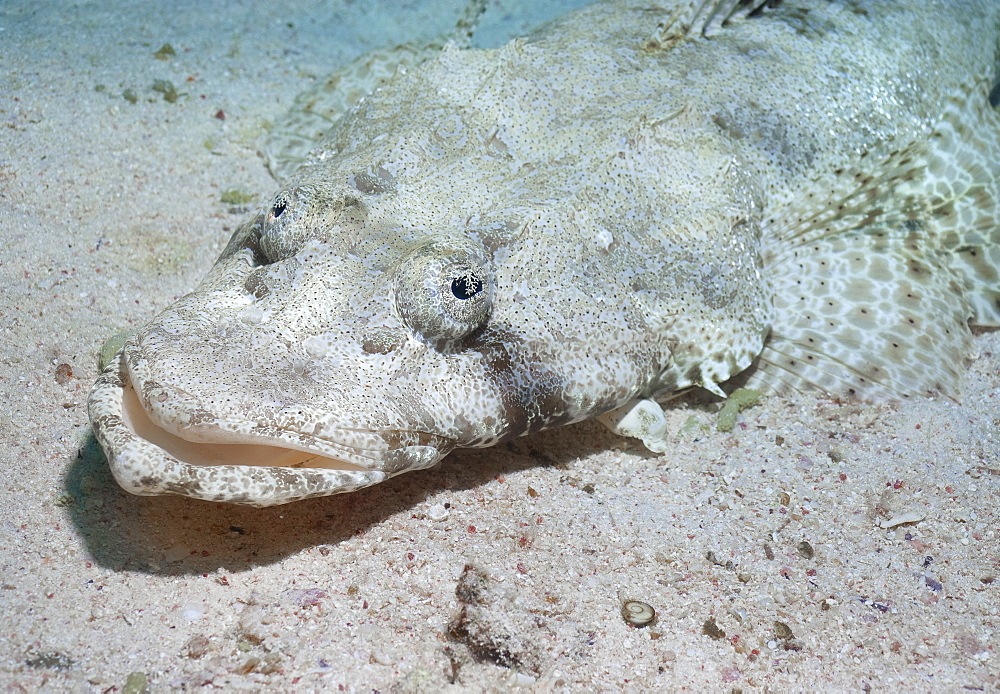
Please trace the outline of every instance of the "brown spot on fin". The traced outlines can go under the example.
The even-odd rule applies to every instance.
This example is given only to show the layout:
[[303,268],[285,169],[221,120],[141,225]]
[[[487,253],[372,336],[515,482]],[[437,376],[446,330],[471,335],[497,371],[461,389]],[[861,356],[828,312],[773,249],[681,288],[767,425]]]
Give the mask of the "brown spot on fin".
[[776,320],[750,383],[752,387],[804,389],[812,387],[836,394],[853,394],[869,399],[891,399],[935,392],[956,395],[964,356],[971,352],[970,320],[981,325],[1000,325],[1000,116],[988,105],[988,85],[982,84],[949,101],[941,121],[925,140],[906,144],[884,155],[863,155],[857,167],[836,169],[818,178],[771,206],[780,213],[766,220],[765,274],[774,282]]

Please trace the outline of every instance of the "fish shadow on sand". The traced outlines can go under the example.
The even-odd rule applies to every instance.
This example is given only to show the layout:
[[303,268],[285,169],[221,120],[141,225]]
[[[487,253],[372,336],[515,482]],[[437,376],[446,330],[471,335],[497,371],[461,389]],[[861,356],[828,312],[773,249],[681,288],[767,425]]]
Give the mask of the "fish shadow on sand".
[[495,478],[542,466],[566,470],[574,460],[594,452],[604,438],[619,440],[594,422],[571,426],[587,436],[566,436],[562,430],[544,432],[491,449],[459,449],[433,468],[404,474],[372,487],[346,494],[304,500],[285,505],[259,508],[195,500],[178,496],[140,497],[124,492],[113,479],[104,454],[91,433],[68,468],[61,498],[93,561],[108,570],[179,576],[219,572],[236,572],[274,563],[303,550],[339,544],[398,514],[421,517],[430,498],[443,491],[455,492],[475,488]]

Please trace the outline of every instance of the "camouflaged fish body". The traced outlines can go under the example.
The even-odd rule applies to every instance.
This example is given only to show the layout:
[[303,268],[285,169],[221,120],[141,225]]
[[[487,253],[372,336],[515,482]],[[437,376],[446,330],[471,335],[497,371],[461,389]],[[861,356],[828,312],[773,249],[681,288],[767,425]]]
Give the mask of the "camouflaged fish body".
[[801,2],[762,11],[749,2],[621,2],[596,3],[500,50],[446,49],[418,67],[400,73],[338,122],[262,211],[238,230],[203,284],[144,327],[102,375],[91,397],[91,420],[118,480],[127,491],[266,505],[352,490],[434,464],[455,447],[479,446],[596,416],[662,450],[662,413],[654,402],[693,385],[721,394],[720,384],[750,367],[755,387],[823,390],[883,399],[954,390],[971,340],[968,324],[1000,325],[1000,233],[997,221],[1000,121],[990,102],[999,68],[1000,10],[994,2]]

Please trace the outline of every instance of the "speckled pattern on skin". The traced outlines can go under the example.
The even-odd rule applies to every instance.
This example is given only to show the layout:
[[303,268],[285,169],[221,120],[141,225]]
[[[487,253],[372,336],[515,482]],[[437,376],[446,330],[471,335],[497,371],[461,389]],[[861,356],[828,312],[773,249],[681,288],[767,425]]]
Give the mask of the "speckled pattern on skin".
[[[989,100],[997,75],[1000,7],[990,2],[801,2],[752,13],[748,4],[720,2],[721,13],[695,12],[704,3],[620,1],[594,4],[500,50],[465,50],[452,45],[420,66],[400,73],[339,122],[266,207],[239,229],[202,285],[141,329],[99,379],[90,398],[91,420],[118,480],[127,491],[266,505],[357,489],[405,471],[432,465],[456,446],[481,446],[664,397],[694,385],[721,394],[720,384],[758,362],[749,382],[760,388],[810,388],[875,399],[953,391],[969,341],[968,323],[1000,324],[1000,228],[997,223],[1000,121]],[[730,5],[741,10],[731,23],[720,24]]]

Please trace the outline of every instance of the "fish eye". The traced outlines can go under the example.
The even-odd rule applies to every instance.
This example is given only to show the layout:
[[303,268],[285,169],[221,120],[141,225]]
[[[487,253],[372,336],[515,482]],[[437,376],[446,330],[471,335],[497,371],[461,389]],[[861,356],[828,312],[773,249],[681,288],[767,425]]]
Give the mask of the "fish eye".
[[297,216],[296,211],[301,209],[302,205],[296,205],[296,192],[293,188],[281,192],[275,197],[264,218],[260,243],[261,257],[267,264],[275,262],[294,254],[301,244],[302,240],[294,223]]
[[484,286],[482,280],[477,276],[470,274],[466,274],[453,279],[451,283],[451,290],[453,295],[460,300],[468,300],[472,298],[483,291]]
[[261,258],[267,263],[275,263],[296,255],[309,241],[327,238],[343,225],[355,223],[366,214],[364,205],[356,190],[344,186],[319,182],[305,182],[286,188],[278,193],[266,209],[263,218],[260,242]]
[[402,258],[393,281],[394,302],[400,318],[415,335],[430,342],[446,342],[463,338],[484,325],[492,310],[493,280],[492,268],[481,248],[476,248],[472,241],[445,239],[424,244]]
[[293,200],[295,193],[294,189],[290,190],[285,190],[279,193],[274,199],[269,210],[268,217],[269,221],[278,220],[286,211]]

